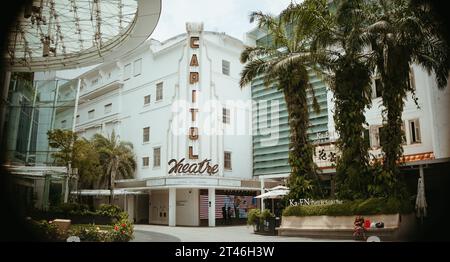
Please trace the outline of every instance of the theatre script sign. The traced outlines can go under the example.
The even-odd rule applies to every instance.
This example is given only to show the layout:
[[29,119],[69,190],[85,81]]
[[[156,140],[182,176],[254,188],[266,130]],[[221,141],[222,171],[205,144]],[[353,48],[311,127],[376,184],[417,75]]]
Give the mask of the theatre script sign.
[[179,159],[181,160],[172,159],[168,162],[169,168],[169,175],[173,174],[174,175],[178,174],[187,175],[214,175],[219,172],[218,171],[218,164],[212,165],[210,164],[211,159],[205,159],[202,161],[198,163],[184,163],[185,158]]

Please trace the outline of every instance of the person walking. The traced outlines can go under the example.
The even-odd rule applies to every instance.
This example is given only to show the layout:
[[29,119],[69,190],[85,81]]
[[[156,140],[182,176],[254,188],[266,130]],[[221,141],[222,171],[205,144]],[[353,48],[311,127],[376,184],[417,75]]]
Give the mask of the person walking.
[[222,218],[223,216],[222,224],[227,224],[227,215],[226,208],[225,204],[222,208]]

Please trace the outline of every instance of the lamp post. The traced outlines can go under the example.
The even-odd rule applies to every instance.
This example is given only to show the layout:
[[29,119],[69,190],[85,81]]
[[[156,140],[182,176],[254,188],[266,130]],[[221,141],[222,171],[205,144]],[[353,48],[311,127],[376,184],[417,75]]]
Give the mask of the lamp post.
[[64,203],[66,203],[68,202],[69,188],[69,184],[70,176],[72,172],[71,163],[71,161],[68,161],[67,176],[66,174],[65,182],[64,199]]

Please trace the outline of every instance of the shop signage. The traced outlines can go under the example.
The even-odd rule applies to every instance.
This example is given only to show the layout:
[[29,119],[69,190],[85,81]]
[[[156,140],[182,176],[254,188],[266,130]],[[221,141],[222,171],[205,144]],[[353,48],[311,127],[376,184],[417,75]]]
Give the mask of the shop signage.
[[169,171],[169,175],[173,173],[176,174],[183,174],[187,175],[192,174],[190,175],[204,174],[206,173],[210,175],[214,175],[214,174],[218,173],[218,164],[212,165],[210,164],[211,159],[205,159],[202,161],[198,163],[184,163],[185,158],[179,159],[181,160],[171,159],[168,163],[169,167],[170,167]]
[[344,202],[341,200],[330,199],[322,200],[304,199],[299,199],[298,201],[293,199],[289,199],[289,205],[292,206],[314,205],[324,205],[337,204],[341,204]]

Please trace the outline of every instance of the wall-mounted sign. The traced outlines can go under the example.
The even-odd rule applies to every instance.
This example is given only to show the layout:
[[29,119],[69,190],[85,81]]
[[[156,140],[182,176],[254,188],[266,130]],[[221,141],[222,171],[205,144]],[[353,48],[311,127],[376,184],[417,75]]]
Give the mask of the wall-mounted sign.
[[313,200],[314,199],[307,199],[299,199],[298,201],[293,199],[289,199],[289,205],[292,206],[296,206],[315,205],[325,205],[338,204],[342,204],[343,202],[342,200],[332,199]]
[[180,159],[182,160],[171,159],[168,163],[169,167],[170,167],[169,171],[169,175],[173,173],[176,174],[183,174],[187,175],[191,174],[193,175],[202,174],[206,174],[213,175],[217,173],[218,173],[218,164],[212,165],[210,164],[211,159],[205,159],[202,161],[198,163],[188,164],[190,163],[184,163],[185,158]]
[[340,156],[340,153],[337,147],[334,143],[326,143],[324,144],[320,144],[316,146],[315,146],[313,159],[319,168],[330,167],[332,167],[336,165],[337,161]]
[[197,55],[195,54],[193,54],[190,62],[190,66],[199,66],[198,59],[197,60]]
[[199,37],[191,37],[190,40],[190,47],[194,49],[199,48]]

